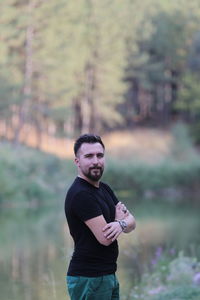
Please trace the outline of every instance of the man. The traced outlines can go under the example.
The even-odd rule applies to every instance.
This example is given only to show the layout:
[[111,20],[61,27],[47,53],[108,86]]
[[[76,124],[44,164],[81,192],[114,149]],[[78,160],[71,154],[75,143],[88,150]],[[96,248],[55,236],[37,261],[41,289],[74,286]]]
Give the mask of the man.
[[78,171],[78,175],[68,191],[65,201],[65,212],[70,232],[74,242],[74,252],[68,268],[67,279],[68,290],[72,300],[119,300],[119,284],[115,274],[117,267],[116,263],[118,255],[118,247],[117,238],[123,232],[127,233],[132,231],[135,227],[135,219],[126,208],[125,205],[118,201],[114,193],[108,185],[100,181],[104,168],[105,159],[104,157],[105,147],[100,137],[95,135],[86,134],[79,137],[74,144],[75,161]]

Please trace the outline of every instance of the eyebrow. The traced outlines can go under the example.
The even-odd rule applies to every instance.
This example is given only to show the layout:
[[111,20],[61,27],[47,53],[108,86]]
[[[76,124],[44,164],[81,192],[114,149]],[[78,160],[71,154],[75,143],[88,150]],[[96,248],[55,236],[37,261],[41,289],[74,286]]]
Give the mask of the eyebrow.
[[84,154],[84,156],[95,155],[100,155],[98,154],[103,155],[104,155],[104,152],[100,152],[96,153],[88,153]]

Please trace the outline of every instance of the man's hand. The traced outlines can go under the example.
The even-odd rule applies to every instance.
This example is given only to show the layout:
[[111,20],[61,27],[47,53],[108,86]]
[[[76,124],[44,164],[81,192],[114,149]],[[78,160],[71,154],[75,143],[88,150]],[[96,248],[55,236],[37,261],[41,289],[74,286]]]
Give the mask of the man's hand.
[[[124,230],[125,233],[131,232],[134,228],[135,230],[135,220],[134,218],[127,209],[125,205],[123,203],[119,202],[118,203],[115,207],[115,220],[125,220],[127,224],[127,228],[125,229]],[[116,222],[111,222],[104,226],[102,230],[105,238],[108,240],[115,241],[118,237],[123,231],[121,226],[119,222],[115,221]]]
[[125,221],[127,226],[126,227],[123,231],[124,233],[128,233],[135,229],[136,225],[135,219],[133,215],[128,211],[126,207],[123,203],[120,202],[116,205],[115,210],[115,220],[121,220]]
[[110,239],[113,241],[111,242],[115,241],[122,232],[122,229],[119,223],[120,222],[111,222],[107,224],[103,229],[104,234],[105,238]]
[[115,220],[122,220],[129,215],[129,212],[126,207],[122,202],[118,202],[115,208]]

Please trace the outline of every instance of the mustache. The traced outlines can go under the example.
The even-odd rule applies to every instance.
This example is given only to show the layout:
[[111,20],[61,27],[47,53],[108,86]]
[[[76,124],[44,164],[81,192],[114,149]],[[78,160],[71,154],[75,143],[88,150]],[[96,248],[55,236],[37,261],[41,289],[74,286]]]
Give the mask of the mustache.
[[90,170],[97,169],[102,170],[102,167],[97,166],[95,167],[91,167]]

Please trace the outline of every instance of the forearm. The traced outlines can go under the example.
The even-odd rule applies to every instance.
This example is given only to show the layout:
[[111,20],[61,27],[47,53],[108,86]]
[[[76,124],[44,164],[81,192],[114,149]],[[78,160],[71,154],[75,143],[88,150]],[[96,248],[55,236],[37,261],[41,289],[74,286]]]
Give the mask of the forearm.
[[134,216],[129,213],[129,215],[123,219],[126,223],[127,225],[126,229],[122,232],[127,233],[128,233],[132,231],[136,228],[136,222]]
[[113,222],[108,223],[103,229],[104,235],[105,238],[113,242],[113,241],[117,239],[118,237],[122,232],[127,233],[128,233],[134,230],[136,226],[136,224],[134,216],[131,214],[130,213],[125,206],[125,205],[120,202],[116,205],[115,221]]
[[123,232],[128,233],[135,229],[136,225],[135,219],[133,215],[129,212],[125,205],[121,202],[118,202],[117,206],[116,204],[115,221],[118,221],[120,225],[122,228]]
[[[103,229],[104,235],[108,240],[113,242],[113,241],[117,239],[118,237],[122,232],[127,233],[128,233],[135,229],[136,225],[135,218],[129,213],[127,214],[129,215],[123,218],[124,219],[116,220],[113,222],[108,223]],[[123,228],[122,224],[121,223],[123,220],[126,224],[126,228]]]

